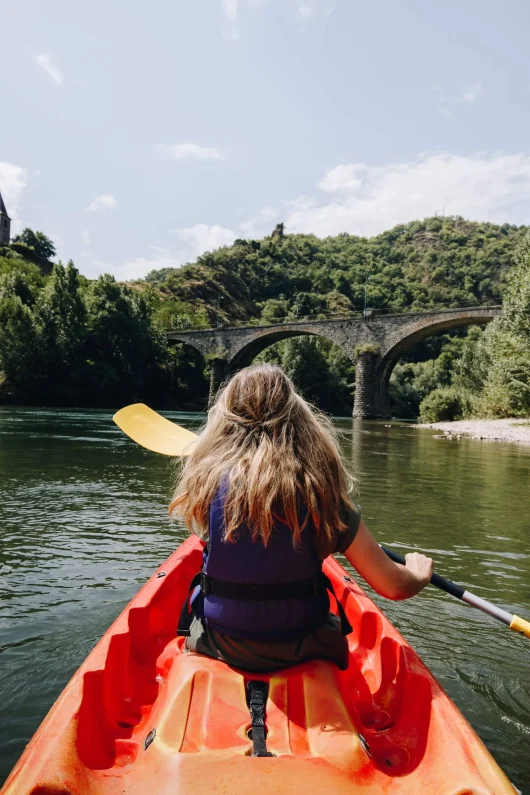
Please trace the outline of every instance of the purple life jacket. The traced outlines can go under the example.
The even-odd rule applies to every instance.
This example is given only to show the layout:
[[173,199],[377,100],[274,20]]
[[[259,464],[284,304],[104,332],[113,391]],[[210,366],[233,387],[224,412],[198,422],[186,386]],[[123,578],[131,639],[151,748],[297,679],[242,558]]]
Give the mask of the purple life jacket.
[[[294,547],[292,532],[286,524],[276,521],[267,547],[259,540],[253,541],[248,528],[241,527],[234,542],[224,541],[224,506],[228,485],[223,483],[210,504],[209,521],[209,541],[203,555],[203,587],[196,587],[191,598],[193,613],[204,621],[210,629],[231,637],[269,642],[300,637],[315,630],[324,623],[330,607],[326,586],[317,587],[323,569],[314,542],[314,529],[309,521],[303,532],[301,543]],[[259,598],[259,592],[264,593],[263,586],[271,585],[271,591],[281,591],[283,583],[286,593],[295,581],[307,587],[302,595],[277,598]],[[204,587],[210,582],[224,586],[225,595],[218,595]],[[255,585],[258,597],[247,596]],[[245,598],[235,598],[238,586]]]

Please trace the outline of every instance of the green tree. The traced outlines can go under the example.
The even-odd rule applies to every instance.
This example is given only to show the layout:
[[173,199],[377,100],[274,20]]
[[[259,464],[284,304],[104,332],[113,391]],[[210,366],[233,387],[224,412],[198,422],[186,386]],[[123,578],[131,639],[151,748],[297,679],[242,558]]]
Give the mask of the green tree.
[[21,233],[13,238],[13,242],[22,244],[33,250],[38,257],[45,260],[52,259],[56,254],[56,250],[52,240],[43,233],[39,231],[34,231],[29,228],[25,228]]
[[87,324],[87,337],[85,350],[88,369],[88,389],[94,402],[99,405],[114,405],[131,400],[138,400],[156,392],[161,380],[161,359],[163,355],[163,338],[154,325],[149,307],[142,295],[118,284],[112,275],[103,275],[89,285],[86,294]]
[[0,275],[7,275],[16,272],[24,277],[25,288],[28,301],[26,302],[32,303],[37,293],[45,285],[45,279],[37,265],[32,262],[28,262],[12,250],[6,248],[4,256],[0,256]]
[[303,395],[307,399],[324,410],[339,415],[350,415],[352,410],[353,395],[354,365],[339,348],[323,338],[301,336],[286,340],[270,347],[257,359],[281,365]]
[[515,255],[515,266],[507,273],[506,280],[507,285],[503,296],[503,311],[504,319],[503,323],[510,332],[525,340],[530,340],[530,232],[524,238]]
[[420,419],[424,422],[454,421],[461,419],[468,410],[467,402],[465,397],[460,391],[453,387],[441,387],[435,389],[426,396],[422,401],[420,407]]
[[456,363],[454,383],[470,400],[469,412],[476,415],[509,417],[530,415],[530,236],[526,236],[516,254],[514,267],[507,273],[502,316],[491,323],[483,333],[470,337],[460,360]]
[[289,303],[284,299],[279,298],[277,299],[271,298],[261,304],[261,315],[260,319],[264,324],[281,322],[287,318],[289,313]]
[[156,327],[162,332],[181,329],[192,326],[204,327],[208,325],[208,316],[204,307],[200,306],[194,306],[193,304],[176,300],[163,300],[153,307],[154,311],[154,322]]
[[29,284],[23,285],[24,278],[21,274],[13,273],[0,277],[0,388],[4,393],[15,394],[24,403],[36,393],[34,375],[38,363],[37,344],[37,335],[30,306],[20,297],[29,291]]
[[35,374],[35,378],[40,380],[42,391],[56,402],[61,403],[76,401],[82,387],[83,371],[83,351],[86,334],[86,314],[80,288],[79,274],[71,260],[65,268],[60,262],[54,266],[50,277],[40,294],[34,308],[34,323],[37,335],[37,344],[40,354],[39,361],[40,367]]

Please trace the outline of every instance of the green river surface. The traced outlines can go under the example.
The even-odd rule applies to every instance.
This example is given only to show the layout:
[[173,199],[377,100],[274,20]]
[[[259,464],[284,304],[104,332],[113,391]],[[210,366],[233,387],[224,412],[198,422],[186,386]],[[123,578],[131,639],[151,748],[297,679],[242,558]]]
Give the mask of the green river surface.
[[[135,446],[113,425],[110,411],[0,408],[0,781],[4,780],[50,706],[102,634],[151,573],[175,548],[186,533],[168,520],[167,506],[174,479],[174,462]],[[465,440],[451,442],[434,437],[433,432],[381,422],[362,423],[340,420],[339,425],[347,458],[360,483],[359,498],[365,520],[378,540],[402,552],[419,548],[434,557],[438,572],[512,611],[530,618],[529,486],[530,482],[530,447]],[[419,597],[398,604],[375,599],[425,661],[515,784],[525,795],[530,792],[530,642],[488,617],[429,587]],[[168,414],[179,423],[196,427],[200,419],[196,414]]]

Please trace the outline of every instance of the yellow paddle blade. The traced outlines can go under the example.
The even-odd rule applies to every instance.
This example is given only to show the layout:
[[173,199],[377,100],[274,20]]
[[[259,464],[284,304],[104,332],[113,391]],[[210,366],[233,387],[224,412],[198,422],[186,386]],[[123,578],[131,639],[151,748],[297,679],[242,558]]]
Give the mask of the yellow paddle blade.
[[123,408],[114,415],[113,420],[123,432],[140,445],[151,451],[172,457],[189,455],[192,450],[193,442],[198,438],[196,434],[166,419],[143,403],[136,403]]

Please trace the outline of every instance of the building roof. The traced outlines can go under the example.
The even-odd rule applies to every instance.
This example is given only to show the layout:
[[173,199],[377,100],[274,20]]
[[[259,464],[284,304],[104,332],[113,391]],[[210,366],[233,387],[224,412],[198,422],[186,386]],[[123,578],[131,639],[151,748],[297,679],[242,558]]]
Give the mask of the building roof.
[[10,220],[11,220],[8,215],[2,196],[0,191],[0,215],[4,215]]

